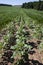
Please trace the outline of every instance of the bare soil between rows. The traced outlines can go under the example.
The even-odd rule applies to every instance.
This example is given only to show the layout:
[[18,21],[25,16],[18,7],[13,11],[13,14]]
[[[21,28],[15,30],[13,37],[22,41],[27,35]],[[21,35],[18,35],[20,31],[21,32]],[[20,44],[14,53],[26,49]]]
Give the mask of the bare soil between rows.
[[[38,47],[37,40],[32,39],[34,40],[29,40],[29,45],[31,45],[33,47],[31,52],[29,54],[29,58],[28,61],[23,65],[43,65],[43,51],[40,52],[40,50],[36,48]],[[3,61],[3,58],[0,58],[0,65],[11,65],[13,64],[7,61]],[[1,35],[0,38],[0,42],[3,41],[2,36],[4,35]],[[5,52],[2,50],[0,50],[0,54],[3,53]],[[5,34],[5,30],[4,33],[1,34]],[[15,58],[14,63],[16,60]]]

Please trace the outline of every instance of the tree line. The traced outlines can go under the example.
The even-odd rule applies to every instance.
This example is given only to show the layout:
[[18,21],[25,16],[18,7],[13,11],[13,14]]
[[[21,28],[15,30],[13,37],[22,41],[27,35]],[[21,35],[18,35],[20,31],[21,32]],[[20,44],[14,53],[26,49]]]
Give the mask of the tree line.
[[0,4],[0,6],[11,6],[13,5],[5,4]]
[[39,1],[32,2],[24,3],[22,4],[22,8],[26,8],[29,9],[30,8],[39,10],[43,10],[43,1],[39,0]]

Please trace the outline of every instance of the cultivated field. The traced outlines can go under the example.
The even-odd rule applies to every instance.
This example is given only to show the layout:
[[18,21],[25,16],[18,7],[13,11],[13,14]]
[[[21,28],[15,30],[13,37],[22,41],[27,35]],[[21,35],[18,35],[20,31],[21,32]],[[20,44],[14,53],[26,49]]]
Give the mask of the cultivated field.
[[43,11],[40,11],[32,9],[26,9],[15,6],[14,8],[14,6],[10,7],[6,6],[0,6],[0,65],[43,65]]

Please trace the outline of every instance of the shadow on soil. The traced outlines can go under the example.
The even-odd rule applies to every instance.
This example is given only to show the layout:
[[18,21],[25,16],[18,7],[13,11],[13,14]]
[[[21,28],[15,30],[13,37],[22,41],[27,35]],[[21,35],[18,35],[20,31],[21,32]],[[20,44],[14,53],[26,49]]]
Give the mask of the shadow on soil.
[[18,64],[21,65],[43,65],[43,64],[36,60],[29,60],[25,62],[22,61],[21,63]]

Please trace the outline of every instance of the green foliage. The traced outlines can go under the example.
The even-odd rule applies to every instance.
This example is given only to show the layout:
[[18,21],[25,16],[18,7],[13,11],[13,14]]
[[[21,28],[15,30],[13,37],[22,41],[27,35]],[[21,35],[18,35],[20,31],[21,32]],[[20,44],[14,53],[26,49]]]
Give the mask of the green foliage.
[[38,47],[40,51],[43,51],[43,43],[42,41]]
[[3,43],[0,42],[0,51],[3,47]]
[[[35,38],[35,39],[40,39],[40,40],[43,40],[43,11],[37,11],[37,10],[30,9],[28,10],[28,9],[22,9],[22,8],[18,8],[18,11],[16,7],[7,7],[8,8],[4,7],[4,10],[3,7],[0,7],[0,9],[1,9],[0,12],[1,14],[0,15],[1,22],[0,22],[0,27],[4,27],[4,26],[6,27],[7,32],[6,35],[3,35],[3,39],[4,39],[3,43],[0,43],[0,49],[4,48],[5,50],[12,50],[13,51],[13,54],[11,58],[14,58],[18,56],[20,57],[20,59],[18,59],[17,63],[16,63],[18,65],[24,64],[25,65],[25,62],[27,62],[28,61],[28,55],[29,53],[28,53],[32,49],[32,46],[29,45],[28,40],[30,40]],[[43,43],[42,43],[39,45],[39,49],[43,49]],[[8,24],[6,23],[8,21]],[[5,26],[5,24],[7,25]],[[4,15],[6,15],[4,16]],[[8,15],[10,15],[8,16]],[[2,23],[2,22],[4,22]],[[2,11],[1,10],[2,10]],[[1,18],[2,17],[2,18]],[[4,23],[4,24],[3,24]]]
[[[5,28],[5,25],[14,20],[15,17],[19,15],[19,14],[18,11],[19,13],[19,8],[15,7],[9,7],[5,6],[4,8],[4,6],[0,6],[0,28],[1,30],[4,26]],[[18,10],[17,11],[17,9],[18,9]]]
[[32,9],[43,10],[42,6],[43,8],[43,1],[38,1],[40,2],[35,1],[37,2],[33,2],[23,3],[22,8],[27,8],[27,9],[31,8]]
[[28,49],[25,49],[23,52],[22,56],[21,54],[21,59],[18,59],[18,61],[16,61],[15,65],[25,65],[25,64],[28,60]]
[[[11,7],[4,6],[6,7],[2,6],[0,6],[0,29],[3,29],[1,28],[6,27],[4,26],[10,22],[15,20],[17,22],[19,20],[19,16],[23,16],[21,17],[25,18],[27,24],[27,20],[29,24],[29,21],[33,21],[33,20],[38,23],[39,21],[39,23],[42,22],[43,24],[43,11],[40,11],[29,9],[30,10],[26,9],[26,10],[18,7],[18,8],[13,6]],[[17,11],[17,9],[18,9],[18,10]]]

